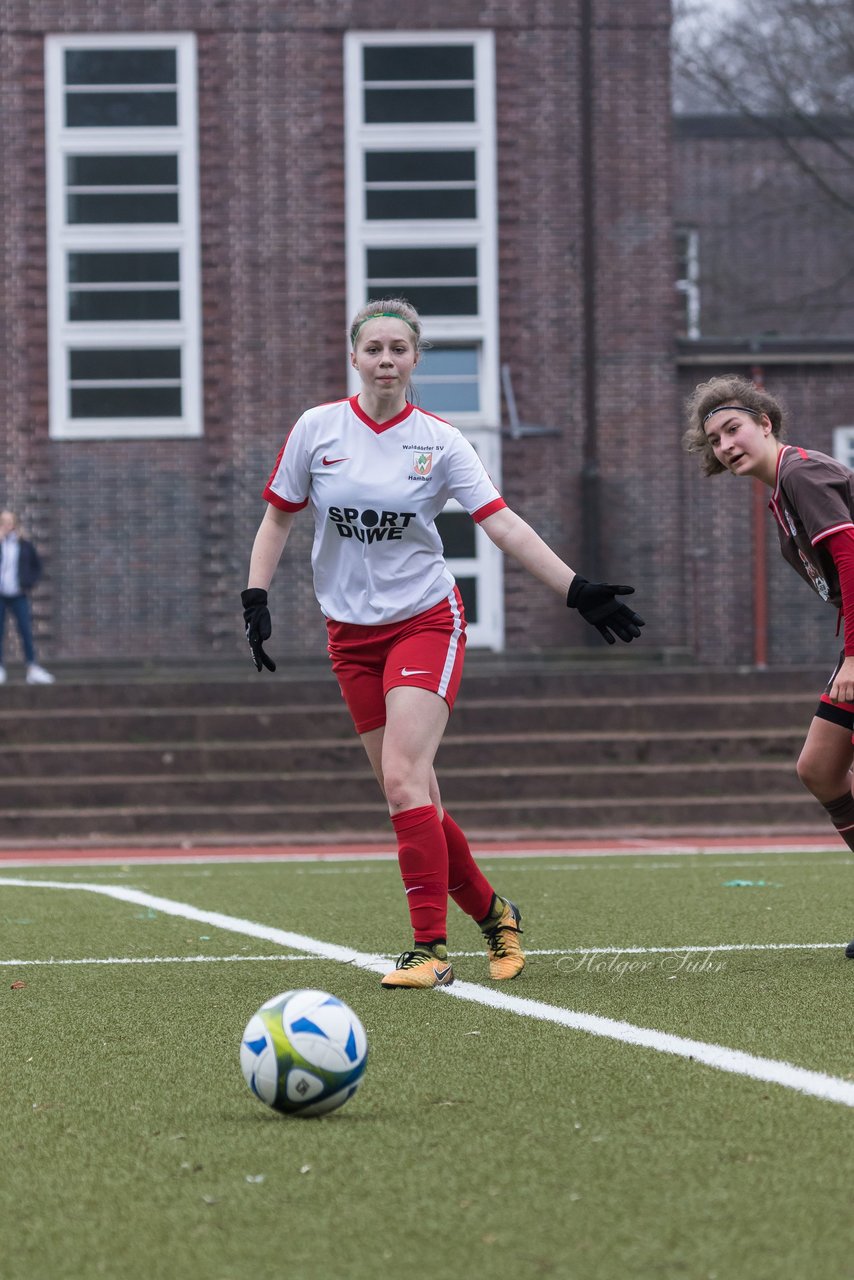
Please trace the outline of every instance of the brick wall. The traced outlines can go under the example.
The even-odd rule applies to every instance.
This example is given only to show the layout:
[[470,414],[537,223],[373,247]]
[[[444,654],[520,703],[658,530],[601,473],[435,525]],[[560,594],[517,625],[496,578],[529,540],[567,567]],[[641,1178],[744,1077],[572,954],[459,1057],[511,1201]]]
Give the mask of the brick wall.
[[[832,144],[790,135],[781,142],[760,134],[748,123],[717,117],[689,117],[676,120],[674,214],[677,221],[698,226],[701,299],[701,328],[703,335],[750,336],[764,334],[816,337],[850,336],[854,324],[852,209],[854,205],[854,164],[842,157],[851,153],[851,137],[841,132]],[[815,174],[839,199],[823,194],[809,174]]]
[[[237,600],[263,504],[259,494],[287,430],[303,408],[345,391],[345,326],[342,45],[346,29],[493,29],[496,36],[501,353],[512,366],[521,417],[559,429],[560,434],[505,442],[503,470],[507,500],[582,571],[580,503],[585,423],[584,360],[595,355],[602,507],[601,572],[638,585],[638,606],[650,619],[650,647],[685,645],[681,540],[685,480],[680,455],[659,446],[656,430],[675,415],[670,235],[669,6],[666,0],[593,0],[591,42],[595,253],[595,352],[585,346],[580,0],[435,1],[428,13],[413,0],[166,2],[151,0],[23,0],[0,4],[0,67],[5,93],[0,142],[4,159],[2,265],[6,301],[0,491],[25,518],[49,564],[35,607],[45,658],[134,658],[227,656],[243,652]],[[198,42],[205,433],[199,441],[51,442],[47,422],[42,37],[50,32],[195,30]],[[324,630],[310,587],[308,519],[299,520],[273,591],[278,656],[318,654]],[[514,650],[580,645],[588,628],[511,565],[506,574],[506,644]]]

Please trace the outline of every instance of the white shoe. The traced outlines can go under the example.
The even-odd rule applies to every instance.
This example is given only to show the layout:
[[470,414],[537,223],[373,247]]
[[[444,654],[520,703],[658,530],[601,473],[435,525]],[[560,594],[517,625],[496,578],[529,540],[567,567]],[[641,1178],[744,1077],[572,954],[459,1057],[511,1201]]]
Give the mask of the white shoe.
[[51,684],[55,682],[55,677],[38,664],[34,663],[27,668],[26,681],[29,684]]
[[7,675],[5,667],[0,664],[0,684],[4,684],[7,679]]

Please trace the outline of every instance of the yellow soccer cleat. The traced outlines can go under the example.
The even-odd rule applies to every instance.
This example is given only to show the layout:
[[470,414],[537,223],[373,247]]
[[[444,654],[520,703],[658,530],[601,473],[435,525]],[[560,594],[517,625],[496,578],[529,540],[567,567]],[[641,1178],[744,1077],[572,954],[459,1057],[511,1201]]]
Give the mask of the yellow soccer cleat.
[[450,985],[454,980],[454,973],[447,956],[446,947],[441,948],[444,955],[438,954],[438,950],[422,947],[402,953],[398,958],[394,969],[383,977],[381,987],[388,989],[427,989]]
[[519,938],[521,932],[521,914],[515,904],[497,896],[495,911],[503,903],[503,909],[496,919],[491,916],[481,927],[487,946],[490,978],[497,981],[512,979],[518,976],[525,964],[525,958]]

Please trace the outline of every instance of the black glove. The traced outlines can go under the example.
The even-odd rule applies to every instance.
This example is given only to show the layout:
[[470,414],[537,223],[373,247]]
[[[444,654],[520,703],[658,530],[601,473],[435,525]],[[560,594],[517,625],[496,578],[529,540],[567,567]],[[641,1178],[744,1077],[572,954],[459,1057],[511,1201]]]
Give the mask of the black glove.
[[272,672],[276,670],[276,664],[264,651],[263,642],[269,639],[272,631],[271,618],[267,602],[267,590],[251,587],[241,592],[241,599],[244,609],[245,633],[251,652],[252,659],[258,672],[262,671],[262,665]]
[[590,582],[576,574],[567,594],[567,606],[578,610],[588,623],[594,626],[609,644],[615,644],[615,636],[627,643],[640,636],[640,628],[645,625],[644,620],[626,605],[615,600],[616,594],[634,594],[634,587]]

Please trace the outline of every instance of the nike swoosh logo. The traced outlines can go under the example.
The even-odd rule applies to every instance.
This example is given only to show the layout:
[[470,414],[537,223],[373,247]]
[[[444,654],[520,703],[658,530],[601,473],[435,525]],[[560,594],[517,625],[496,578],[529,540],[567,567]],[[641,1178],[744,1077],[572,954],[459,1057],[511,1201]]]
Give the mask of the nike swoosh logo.
[[400,674],[405,677],[424,674],[432,674],[432,672],[428,670],[414,669],[404,667],[400,669]]
[[345,461],[350,459],[346,457],[329,459],[324,455],[322,459],[322,465],[327,466],[333,465]]
[[439,969],[434,966],[434,974],[438,985],[446,984],[452,975],[452,966],[448,965],[443,969]]

